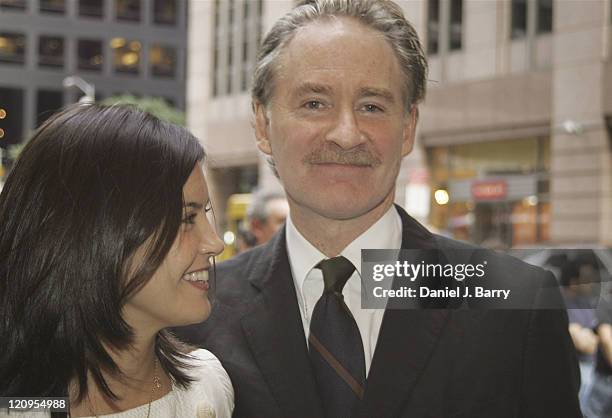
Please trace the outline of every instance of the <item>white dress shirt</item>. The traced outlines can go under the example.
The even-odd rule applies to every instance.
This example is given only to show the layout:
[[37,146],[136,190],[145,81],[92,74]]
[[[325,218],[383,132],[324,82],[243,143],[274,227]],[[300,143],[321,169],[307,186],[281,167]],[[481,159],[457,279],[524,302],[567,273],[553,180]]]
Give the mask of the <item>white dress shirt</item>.
[[[360,332],[364,349],[366,375],[368,374],[378,337],[385,309],[362,309],[361,304],[361,249],[399,249],[402,241],[402,220],[393,205],[389,210],[374,224],[339,253],[352,262],[356,269],[343,288],[344,301],[352,313]],[[286,231],[286,244],[306,339],[308,338],[311,317],[315,305],[321,296],[324,288],[322,270],[314,268],[320,261],[328,258],[309,242],[304,237],[297,229],[289,216],[287,220]]]

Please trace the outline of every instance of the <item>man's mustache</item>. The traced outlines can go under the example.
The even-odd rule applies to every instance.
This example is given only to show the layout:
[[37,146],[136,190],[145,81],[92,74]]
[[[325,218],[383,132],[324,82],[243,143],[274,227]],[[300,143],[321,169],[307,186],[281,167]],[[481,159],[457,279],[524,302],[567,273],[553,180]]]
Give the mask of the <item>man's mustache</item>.
[[310,164],[337,164],[361,166],[371,167],[375,167],[381,164],[383,162],[377,156],[365,147],[357,147],[349,150],[345,150],[335,145],[323,147],[312,152],[305,157],[303,161]]

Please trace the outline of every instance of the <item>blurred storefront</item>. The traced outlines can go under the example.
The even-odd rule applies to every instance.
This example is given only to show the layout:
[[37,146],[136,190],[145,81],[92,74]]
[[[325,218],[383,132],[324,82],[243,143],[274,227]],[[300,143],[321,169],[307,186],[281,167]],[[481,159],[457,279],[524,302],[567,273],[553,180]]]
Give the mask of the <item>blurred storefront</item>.
[[431,224],[438,229],[446,232],[455,238],[495,247],[510,247],[549,241],[550,205],[550,141],[546,138],[530,138],[481,142],[428,148],[427,153],[431,174],[432,197],[431,208]]

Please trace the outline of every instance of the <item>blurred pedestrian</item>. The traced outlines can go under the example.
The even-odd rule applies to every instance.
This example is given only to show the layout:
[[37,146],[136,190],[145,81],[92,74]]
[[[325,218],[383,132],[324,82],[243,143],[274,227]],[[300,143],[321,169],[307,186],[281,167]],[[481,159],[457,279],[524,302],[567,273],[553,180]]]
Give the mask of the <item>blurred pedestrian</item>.
[[253,194],[253,198],[247,210],[247,218],[248,230],[254,238],[255,242],[253,246],[264,244],[270,240],[274,235],[284,224],[289,212],[289,206],[286,198],[284,194],[279,192],[272,192],[258,191]]

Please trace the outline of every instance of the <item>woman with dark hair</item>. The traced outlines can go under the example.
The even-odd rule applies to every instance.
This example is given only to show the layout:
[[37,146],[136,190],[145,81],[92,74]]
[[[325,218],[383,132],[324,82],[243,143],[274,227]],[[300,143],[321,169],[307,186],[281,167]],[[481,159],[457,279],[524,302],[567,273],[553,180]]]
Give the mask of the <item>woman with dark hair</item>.
[[210,219],[211,207],[202,167],[205,155],[200,143],[189,132],[130,106],[80,105],[68,108],[49,119],[33,135],[9,175],[0,198],[0,396],[69,397],[71,416],[156,417],[230,416],[233,408],[233,390],[229,378],[216,358],[206,350],[193,351],[176,340],[165,328],[206,320],[210,312],[208,272],[223,247]]

